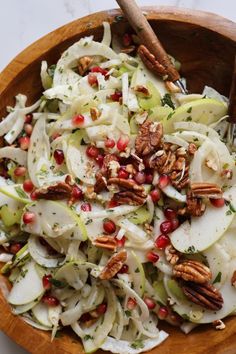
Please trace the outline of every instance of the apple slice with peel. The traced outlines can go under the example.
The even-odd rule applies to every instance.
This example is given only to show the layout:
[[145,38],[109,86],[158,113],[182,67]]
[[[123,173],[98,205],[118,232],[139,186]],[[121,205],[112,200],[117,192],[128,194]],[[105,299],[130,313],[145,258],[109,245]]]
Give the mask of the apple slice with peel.
[[41,296],[45,291],[43,287],[42,280],[38,273],[36,269],[36,264],[34,261],[30,261],[22,267],[21,273],[14,283],[8,297],[8,302],[13,305],[22,305],[27,304],[35,300]]
[[218,243],[213,244],[210,248],[203,252],[203,254],[207,259],[209,266],[210,269],[212,273],[212,281],[217,289],[219,289],[223,286],[227,279],[228,278],[229,268],[230,257],[228,253],[223,249],[221,245],[217,242]]
[[177,122],[183,121],[190,121],[202,123],[209,125],[214,122],[218,121],[221,118],[227,114],[227,107],[225,103],[218,101],[214,99],[199,99],[194,101],[186,103],[179,107],[172,113],[168,116],[163,119],[163,125],[165,133],[170,133],[174,131],[174,127],[173,124]]
[[197,253],[205,250],[219,240],[226,231],[230,225],[233,220],[234,216],[234,210],[236,210],[236,187],[234,186],[226,191],[224,194],[224,198],[230,203],[227,205],[225,205],[221,208],[216,208],[209,204],[206,209],[205,213],[200,217],[191,217],[191,224],[187,221],[185,222],[177,229],[171,234],[171,241],[174,247],[179,251],[183,253]]
[[[87,238],[86,230],[79,216],[65,204],[58,202],[46,200],[40,200],[28,205],[24,208],[24,212],[31,212],[35,214],[35,221],[29,224],[25,224],[22,217],[21,224],[21,228],[25,231],[36,235],[52,237],[52,238],[60,236],[71,230],[71,238],[73,239],[86,240]],[[68,234],[65,236],[68,238]]]

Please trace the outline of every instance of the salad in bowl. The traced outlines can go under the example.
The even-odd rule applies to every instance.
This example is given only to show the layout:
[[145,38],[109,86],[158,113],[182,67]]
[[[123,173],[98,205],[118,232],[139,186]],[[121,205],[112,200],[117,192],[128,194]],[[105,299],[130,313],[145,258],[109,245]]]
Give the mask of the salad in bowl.
[[[225,329],[223,319],[236,311],[236,262],[235,221],[236,201],[235,156],[226,143],[228,99],[206,85],[202,94],[183,95],[173,83],[163,80],[161,69],[159,79],[147,68],[145,59],[151,56],[145,46],[140,46],[135,35],[125,34],[121,44],[111,33],[109,24],[104,22],[104,35],[101,42],[94,41],[92,36],[81,39],[66,50],[56,64],[49,67],[46,61],[42,61],[41,74],[43,89],[41,98],[31,106],[27,106],[27,97],[19,93],[14,107],[7,107],[8,114],[0,123],[1,146],[0,209],[0,261],[5,263],[0,272],[7,276],[12,286],[6,297],[13,312],[29,324],[39,329],[52,332],[52,340],[63,327],[70,326],[82,341],[86,354],[101,349],[115,353],[135,354],[152,349],[167,339],[168,333],[161,329],[163,320],[179,328],[186,334],[200,324],[212,323],[216,329]],[[176,59],[170,58],[179,70],[181,65]]]

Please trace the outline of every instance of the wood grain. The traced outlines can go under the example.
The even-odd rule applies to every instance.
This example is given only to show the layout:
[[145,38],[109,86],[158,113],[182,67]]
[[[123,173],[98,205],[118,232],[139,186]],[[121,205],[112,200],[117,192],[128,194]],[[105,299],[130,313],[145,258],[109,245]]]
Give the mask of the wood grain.
[[[144,8],[147,13],[147,17],[152,27],[159,37],[168,52],[182,62],[182,75],[187,78],[189,85],[189,90],[193,92],[200,92],[205,84],[211,85],[224,94],[228,95],[236,50],[236,24],[219,16],[208,13],[166,7]],[[125,19],[120,18],[121,12],[117,10],[111,10],[89,16],[75,21],[49,34],[33,44],[17,56],[5,69],[0,75],[0,115],[4,116],[6,106],[13,104],[13,97],[20,92],[26,94],[29,98],[29,103],[40,97],[42,88],[39,80],[40,64],[41,60],[47,60],[50,64],[55,63],[63,51],[74,42],[85,35],[94,34],[95,39],[100,39],[102,35],[102,22],[106,20],[112,24],[112,32],[121,35],[130,29]],[[197,328],[189,335],[185,335],[177,329],[165,326],[166,330],[170,333],[170,337],[159,347],[149,353],[158,354],[236,354],[236,318],[228,318],[226,322],[226,329],[222,331],[215,331],[210,325]],[[20,345],[33,354],[79,354],[83,352],[80,342],[72,332],[65,332],[61,338],[56,339],[51,343],[49,333],[34,329],[12,314],[9,306],[0,291],[0,312],[1,316],[0,327],[3,331]],[[0,277],[0,281],[5,281],[4,277]]]

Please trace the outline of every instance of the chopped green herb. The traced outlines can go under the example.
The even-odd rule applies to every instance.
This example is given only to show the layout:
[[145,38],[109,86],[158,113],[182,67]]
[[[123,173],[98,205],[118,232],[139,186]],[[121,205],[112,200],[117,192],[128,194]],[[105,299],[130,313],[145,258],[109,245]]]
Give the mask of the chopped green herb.
[[136,268],[135,271],[135,273],[139,273],[140,272],[139,268]]
[[85,335],[83,339],[85,340],[83,341],[86,341],[90,339],[92,340],[94,338],[88,334],[86,335]]
[[192,121],[192,117],[190,116],[189,115],[186,119],[186,122],[191,121]]
[[189,248],[184,251],[184,253],[192,254],[197,252],[196,251],[196,250],[194,246],[190,246]]
[[173,102],[171,98],[171,95],[168,93],[166,93],[161,100],[162,106],[167,105],[173,109],[175,109],[174,103]]
[[59,280],[52,278],[48,280],[50,281],[50,283],[54,286],[58,288],[64,287],[66,284],[63,282]]
[[187,113],[191,113],[192,111],[192,106],[188,108],[190,109],[187,110]]
[[130,310],[126,310],[125,313],[127,317],[130,317],[131,315],[131,311]]
[[221,280],[222,273],[220,272],[219,272],[213,282],[213,284],[220,282]]
[[119,22],[123,20],[125,18],[121,15],[117,15],[119,16],[115,16],[115,22]]
[[140,347],[140,349],[144,348],[144,344],[142,340],[138,339],[139,340],[134,341],[130,346],[135,349],[139,349]]

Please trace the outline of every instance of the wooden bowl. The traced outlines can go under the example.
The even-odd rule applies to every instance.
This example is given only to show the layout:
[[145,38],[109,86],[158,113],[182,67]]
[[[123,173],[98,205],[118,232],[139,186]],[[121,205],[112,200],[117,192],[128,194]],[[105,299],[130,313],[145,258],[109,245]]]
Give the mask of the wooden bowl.
[[[158,34],[168,52],[178,59],[182,64],[182,75],[187,78],[189,92],[200,92],[205,84],[212,86],[222,93],[228,95],[231,76],[236,48],[236,24],[216,15],[197,11],[183,10],[172,7],[152,7],[144,9],[154,29]],[[63,51],[70,45],[84,36],[93,34],[97,40],[102,38],[102,21],[110,21],[113,33],[123,34],[129,27],[119,10],[111,10],[91,15],[75,21],[56,30],[34,43],[15,58],[0,75],[0,115],[4,117],[6,105],[13,105],[14,96],[19,93],[27,94],[30,102],[35,101],[40,95],[42,89],[39,77],[41,61],[45,59],[51,64],[55,63]],[[226,330],[217,332],[211,325],[198,327],[190,335],[185,335],[178,329],[165,326],[166,330],[170,333],[170,337],[160,346],[149,353],[164,354],[172,353],[179,354],[199,354],[204,352],[208,354],[236,354],[236,319],[230,317],[226,321]],[[24,323],[21,319],[11,314],[10,308],[0,291],[0,328],[17,343],[33,354],[76,354],[83,353],[82,347],[76,336],[71,332],[66,332],[51,344],[49,333],[37,330]],[[2,290],[6,282],[5,278],[0,276],[0,283]]]

